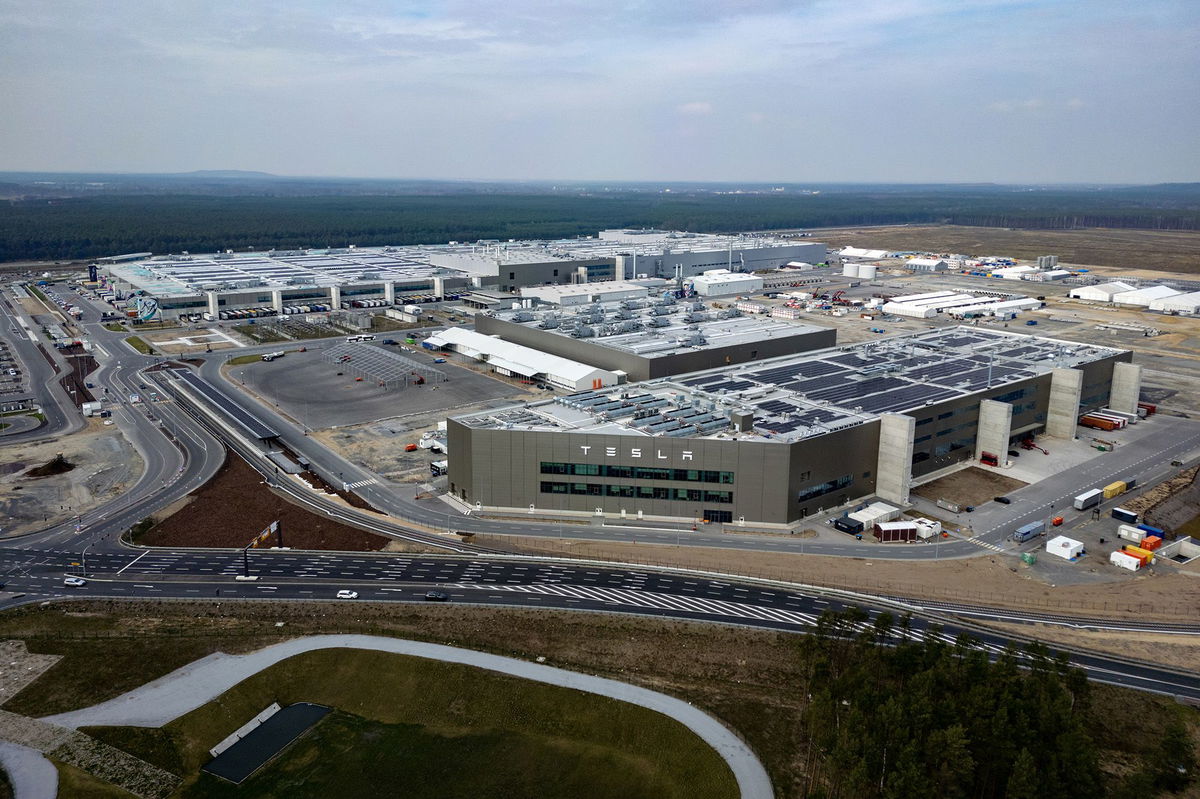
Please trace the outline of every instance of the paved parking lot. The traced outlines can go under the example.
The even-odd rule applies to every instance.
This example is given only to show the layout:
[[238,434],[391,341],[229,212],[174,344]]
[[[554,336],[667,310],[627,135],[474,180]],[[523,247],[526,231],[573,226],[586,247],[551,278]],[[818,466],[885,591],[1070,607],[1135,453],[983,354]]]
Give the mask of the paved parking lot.
[[[283,411],[310,429],[316,429],[357,424],[390,417],[421,413],[521,395],[519,388],[449,363],[433,365],[433,357],[420,350],[402,353],[405,357],[444,373],[447,379],[443,382],[387,390],[368,378],[357,380],[360,375],[323,361],[321,351],[310,350],[304,353],[292,352],[277,360],[234,367],[229,372],[231,378],[242,382],[251,390],[274,403]],[[372,348],[383,345],[363,344],[357,346]]]

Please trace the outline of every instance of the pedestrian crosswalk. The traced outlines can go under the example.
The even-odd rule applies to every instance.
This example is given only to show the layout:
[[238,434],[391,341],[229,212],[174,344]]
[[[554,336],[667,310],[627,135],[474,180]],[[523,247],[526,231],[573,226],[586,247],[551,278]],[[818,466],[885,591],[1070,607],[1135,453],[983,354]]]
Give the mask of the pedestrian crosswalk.
[[547,595],[595,601],[614,606],[632,606],[685,611],[731,617],[783,622],[806,626],[815,625],[817,614],[761,606],[746,603],[626,589],[543,583],[511,585],[459,583],[458,588]]
[[379,482],[375,479],[371,478],[345,484],[346,490],[351,490],[373,484]]
[[1005,550],[1001,547],[976,537],[974,537],[965,539],[969,542],[983,548],[997,552],[1004,552]]

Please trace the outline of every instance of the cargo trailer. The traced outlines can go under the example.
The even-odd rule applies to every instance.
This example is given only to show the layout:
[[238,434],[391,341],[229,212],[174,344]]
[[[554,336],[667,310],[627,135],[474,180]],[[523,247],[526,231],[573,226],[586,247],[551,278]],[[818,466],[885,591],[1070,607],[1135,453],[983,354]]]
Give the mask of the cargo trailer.
[[1135,527],[1148,535],[1153,535],[1162,538],[1164,535],[1164,530],[1156,527],[1145,524],[1139,524]]
[[1103,492],[1099,489],[1093,489],[1075,497],[1073,503],[1073,507],[1078,510],[1083,510],[1098,505],[1103,498]]
[[1111,516],[1120,521],[1125,522],[1131,525],[1136,525],[1138,517],[1138,514],[1130,510],[1118,507],[1112,509]]
[[1125,492],[1126,488],[1126,485],[1124,481],[1117,481],[1107,485],[1103,489],[1103,495],[1104,499],[1111,499]]
[[1140,545],[1141,548],[1151,552],[1157,551],[1162,543],[1162,539],[1157,536],[1146,536],[1143,540]]
[[1045,521],[1038,521],[1026,524],[1016,529],[1011,536],[1012,540],[1018,543],[1023,543],[1045,532]]
[[1156,404],[1147,402],[1138,402],[1137,407],[1140,409],[1145,410],[1147,416],[1155,414],[1157,410]]
[[1128,413],[1114,410],[1110,408],[1103,408],[1098,412],[1105,415],[1117,417],[1123,419],[1129,424],[1136,424],[1141,418],[1135,413]]
[[1150,554],[1139,548],[1127,545],[1121,551],[1132,557],[1136,558],[1142,566],[1148,565],[1150,561]]
[[1143,547],[1131,545],[1124,545],[1123,550],[1133,555],[1145,558],[1145,563],[1153,563],[1154,559],[1154,556],[1152,551]]
[[1094,411],[1087,414],[1088,416],[1096,418],[1110,420],[1116,424],[1118,429],[1124,429],[1128,424],[1128,420],[1120,416],[1103,411]]
[[1079,419],[1079,425],[1094,429],[1098,429],[1110,432],[1118,429],[1118,424],[1112,420],[1089,415],[1085,415]]

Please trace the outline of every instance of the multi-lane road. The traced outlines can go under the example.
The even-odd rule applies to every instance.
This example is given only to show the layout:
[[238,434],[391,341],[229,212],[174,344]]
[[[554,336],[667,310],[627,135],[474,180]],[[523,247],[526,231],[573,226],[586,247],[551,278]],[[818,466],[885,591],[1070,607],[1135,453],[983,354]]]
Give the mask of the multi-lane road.
[[[137,549],[120,544],[120,534],[138,520],[202,485],[220,467],[226,447],[243,455],[271,483],[274,471],[256,441],[240,436],[211,405],[178,388],[177,377],[166,371],[145,371],[162,360],[134,353],[117,334],[98,325],[99,311],[71,297],[88,311],[81,326],[96,346],[100,369],[89,378],[114,405],[114,419],[145,461],[143,477],[117,502],[83,515],[76,521],[9,541],[0,550],[0,570],[6,585],[0,607],[66,597],[213,600],[335,601],[337,590],[356,591],[359,601],[420,602],[431,589],[446,593],[450,602],[641,614],[794,631],[809,630],[820,613],[856,604],[869,612],[914,613],[911,636],[939,635],[948,641],[965,632],[996,653],[1010,640],[973,624],[972,620],[995,619],[1110,627],[1108,622],[972,607],[843,594],[689,572],[496,556],[431,529],[561,536],[562,528],[482,519],[414,499],[411,490],[395,490],[365,469],[322,447],[295,423],[229,385],[219,370],[226,355],[208,356],[199,371],[223,397],[280,431],[280,440],[326,474],[339,474],[392,519],[364,514],[278,480],[277,490],[318,512],[455,553],[439,557],[375,553]],[[862,545],[781,537],[727,536],[666,526],[570,526],[571,537],[678,544],[683,531],[690,545],[827,554],[863,555]],[[1094,678],[1147,690],[1200,699],[1200,678],[1118,658],[1076,652],[1071,657]],[[36,433],[63,433],[79,425],[68,397],[53,395],[57,379],[32,341],[21,356],[39,359],[47,368],[29,376],[44,405],[55,403],[62,413]],[[870,555],[912,558],[978,555],[980,542],[950,541],[936,547],[908,547]],[[1161,448],[1160,460],[1192,451],[1200,441],[1200,429],[1180,435],[1177,429],[1147,436],[1148,446]],[[1048,480],[1024,497],[1018,513],[1036,515],[1061,498],[1070,478]],[[1146,457],[1129,448],[1104,459],[1104,468],[1126,476]],[[986,513],[978,514],[979,540],[999,540],[1007,525]],[[1180,634],[1199,634],[1200,627],[1133,624],[1121,626]],[[130,394],[148,395],[146,386],[175,401],[130,403]],[[82,586],[65,586],[67,573],[87,579]]]

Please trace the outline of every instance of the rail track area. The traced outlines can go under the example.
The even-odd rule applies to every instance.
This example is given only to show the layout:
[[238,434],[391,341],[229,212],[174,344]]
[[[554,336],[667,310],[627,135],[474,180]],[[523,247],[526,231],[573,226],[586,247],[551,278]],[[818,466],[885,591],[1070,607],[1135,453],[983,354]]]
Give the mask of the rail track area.
[[408,388],[409,386],[446,383],[448,376],[440,370],[390,350],[362,344],[346,343],[324,350],[322,360],[335,366],[341,371],[365,380],[369,379],[381,387],[391,390]]

